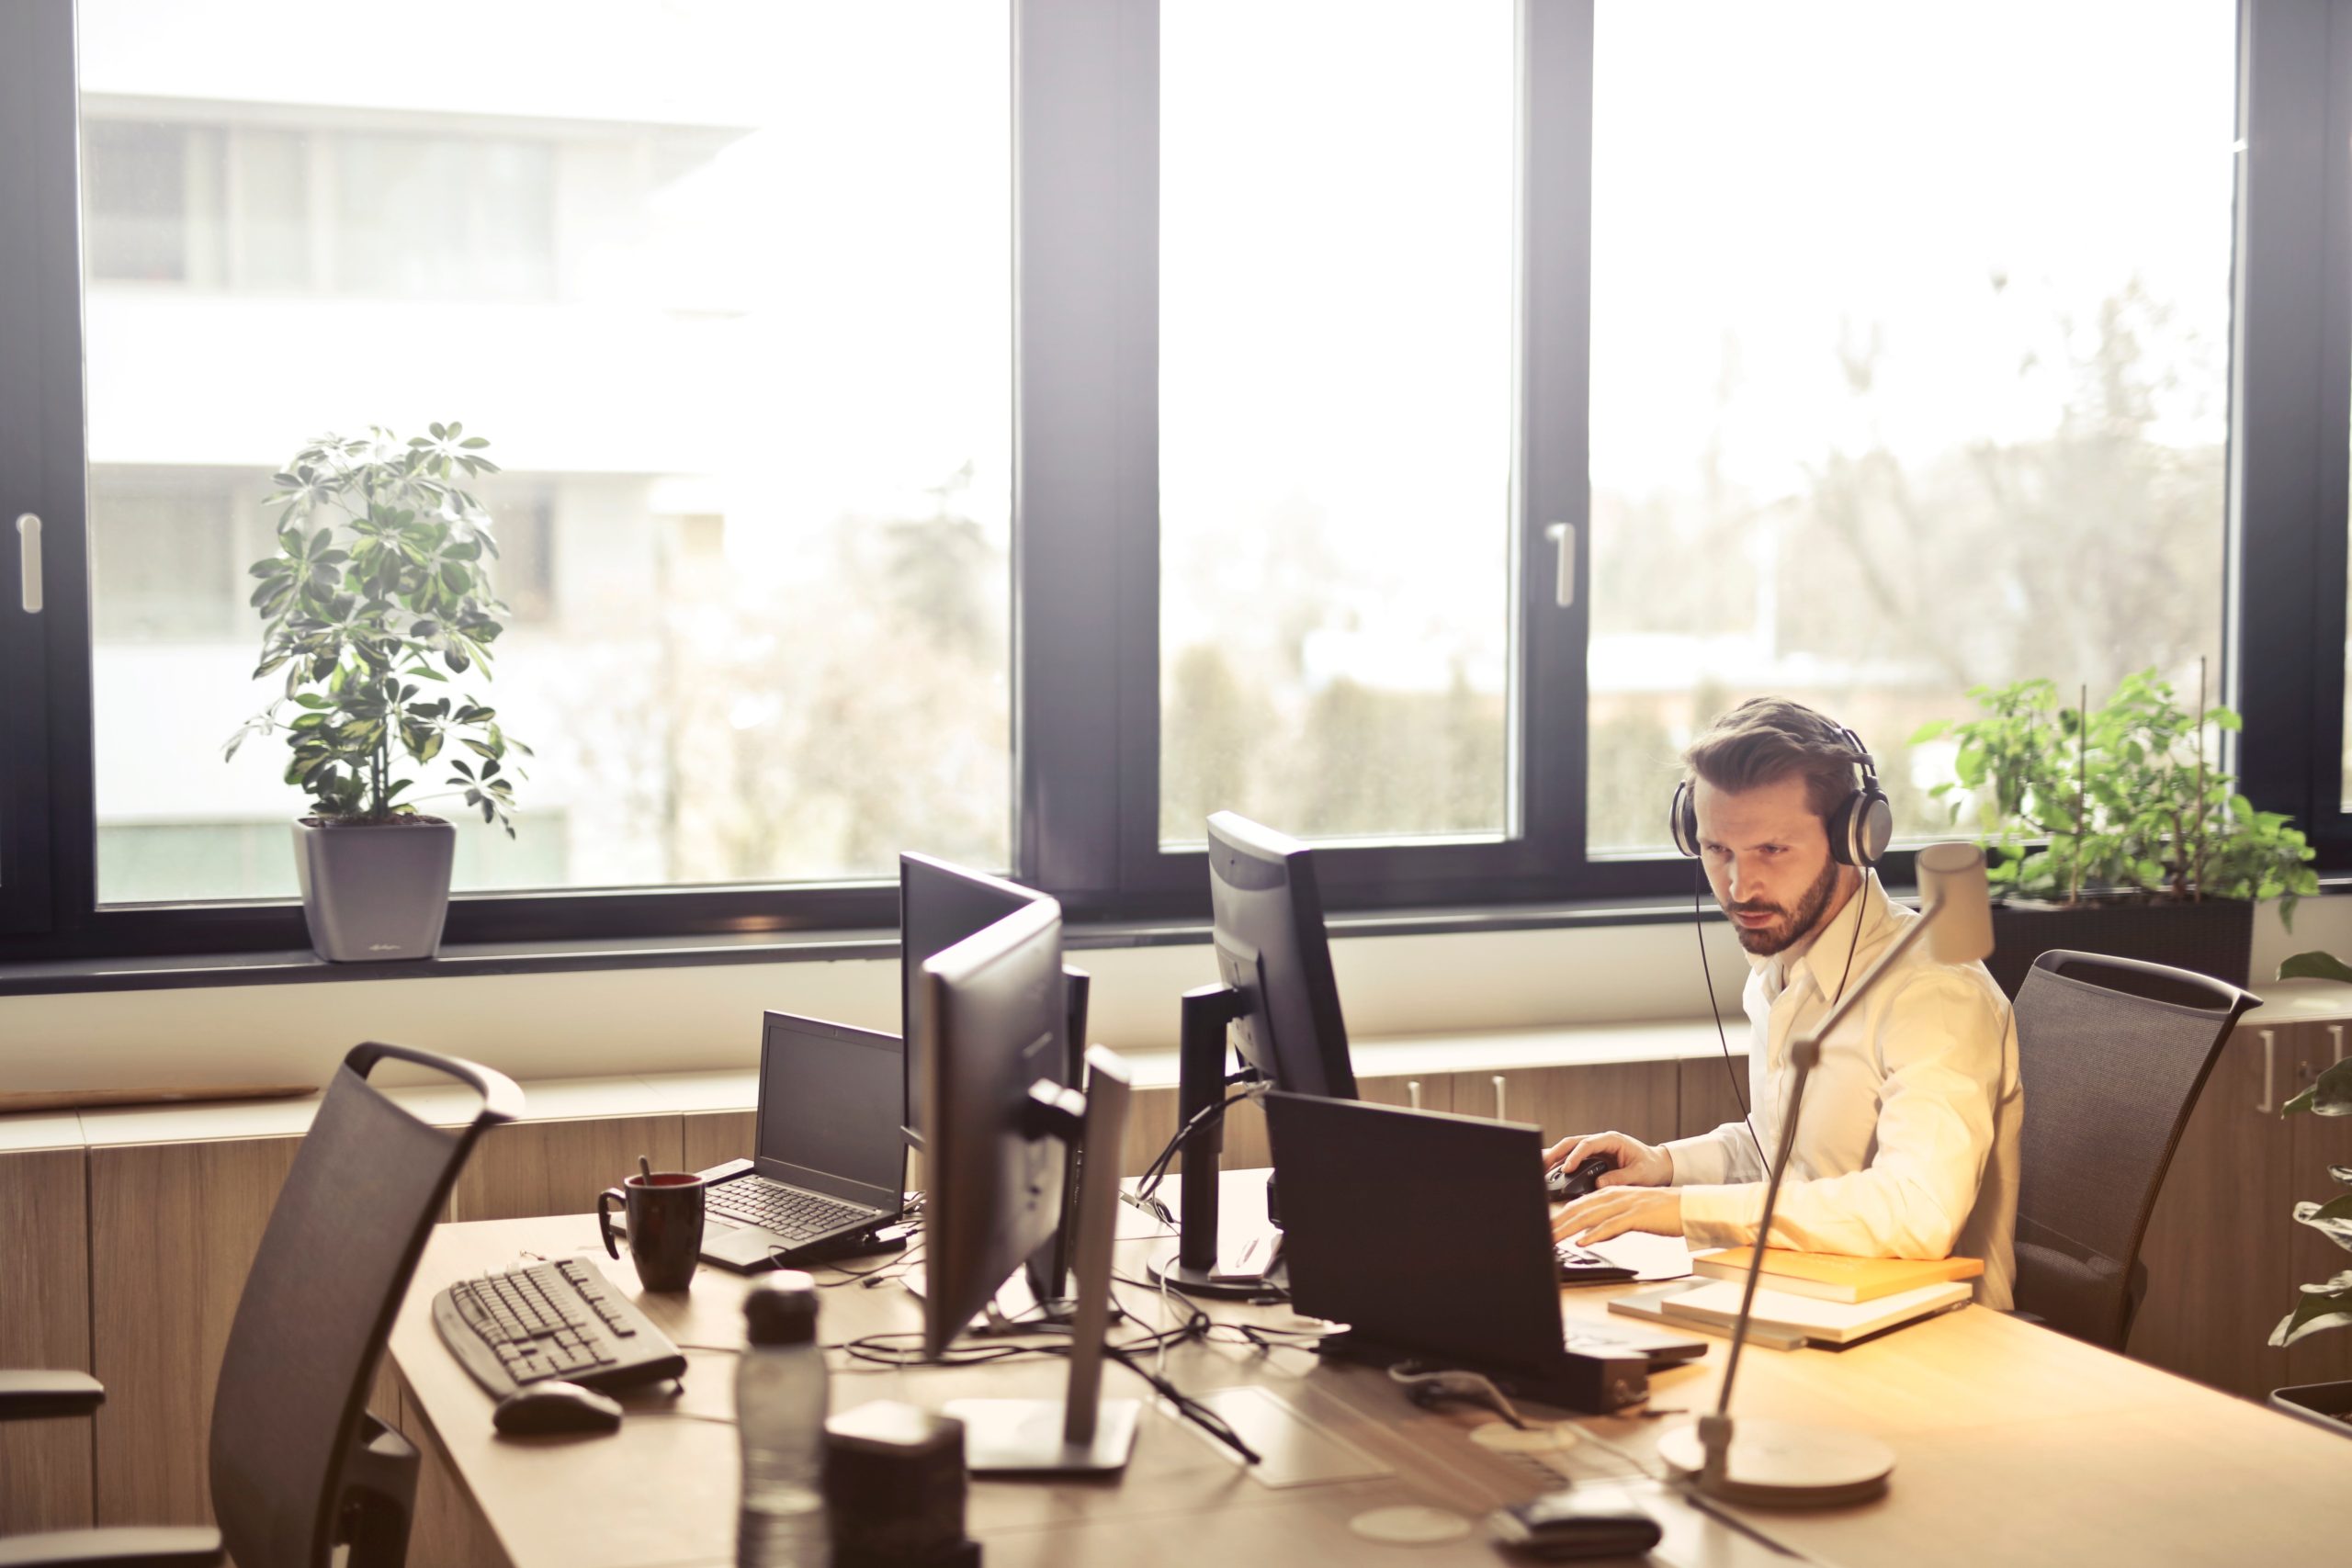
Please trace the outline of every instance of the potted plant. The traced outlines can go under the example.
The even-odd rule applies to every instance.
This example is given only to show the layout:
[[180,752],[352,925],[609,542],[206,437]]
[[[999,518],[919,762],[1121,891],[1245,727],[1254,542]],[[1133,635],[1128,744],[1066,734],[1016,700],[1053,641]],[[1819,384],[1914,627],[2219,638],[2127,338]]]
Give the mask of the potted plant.
[[488,443],[454,422],[404,441],[378,426],[363,438],[321,437],[298,451],[266,504],[278,508],[277,552],[249,569],[258,583],[250,599],[265,624],[256,679],[284,671],[284,693],[229,739],[228,757],[252,734],[284,731],[292,752],[284,777],[308,793],[311,811],[293,826],[297,865],[312,945],[321,957],[338,962],[427,958],[436,953],[447,905],[455,828],[401,798],[413,781],[400,774],[407,763],[431,764],[453,739],[473,757],[452,756],[448,781],[469,807],[512,835],[514,756],[530,750],[501,729],[495,711],[471,695],[449,691],[450,677],[479,671],[485,680],[505,608],[493,594],[486,567],[497,554],[485,510],[463,484],[497,468],[482,453]]
[[2052,681],[2036,680],[1970,691],[1985,712],[1979,719],[1928,724],[1911,738],[1914,745],[1948,735],[1958,739],[1954,777],[1929,792],[1950,802],[1954,821],[1973,803],[1996,891],[1995,978],[2014,997],[2035,956],[2053,947],[2108,953],[2184,967],[2244,986],[2249,974],[2254,901],[2276,897],[2289,918],[2297,897],[2317,891],[2312,850],[2283,814],[2257,811],[2206,755],[2206,729],[2236,730],[2242,721],[2229,707],[2205,707],[2201,688],[2194,713],[2177,703],[2172,687],[2150,669],[2126,677],[2102,707],[2064,705]]
[[[2294,1307],[2274,1330],[2267,1343],[2281,1348],[2319,1331],[2352,1325],[2352,1268],[2324,1281],[2301,1285]],[[2284,1387],[2272,1392],[2269,1402],[2279,1408],[2352,1437],[2352,1381]],[[2324,1116],[2352,1115],[2352,1057],[2327,1067],[2311,1085],[2282,1105],[2281,1115],[2308,1112]],[[2292,1211],[2294,1220],[2320,1231],[2337,1246],[2352,1252],[2352,1190],[2324,1202],[2298,1201]],[[2281,979],[2309,975],[2352,979],[2352,970],[2324,953],[2307,953],[2288,961],[2280,969]],[[2338,1182],[2352,1188],[2352,1167],[2334,1166],[2329,1172]]]

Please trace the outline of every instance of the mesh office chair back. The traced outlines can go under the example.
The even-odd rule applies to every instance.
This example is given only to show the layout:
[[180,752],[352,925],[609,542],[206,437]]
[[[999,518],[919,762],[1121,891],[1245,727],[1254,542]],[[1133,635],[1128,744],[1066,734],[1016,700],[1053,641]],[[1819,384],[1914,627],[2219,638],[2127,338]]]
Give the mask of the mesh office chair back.
[[[511,1079],[469,1062],[372,1042],[352,1049],[337,1071],[277,1198],[238,1306],[219,1376],[210,1436],[210,1492],[224,1543],[239,1568],[324,1568],[337,1540],[352,1542],[354,1564],[399,1560],[404,1551],[415,1467],[414,1450],[365,1413],[379,1359],[423,1248],[474,1141],[486,1127],[518,1117],[523,1097]],[[481,1108],[460,1127],[428,1126],[368,1083],[368,1071],[386,1059],[419,1064],[458,1079],[481,1096]]]
[[2220,1051],[2240,1015],[2260,999],[2233,986],[2184,970],[2099,954],[2053,950],[2037,958],[2014,1003],[2023,1104],[2019,1203],[2016,1233],[2015,1306],[2075,1337],[2121,1351],[2138,1303],[2136,1259],[2157,1194],[2188,1115]]

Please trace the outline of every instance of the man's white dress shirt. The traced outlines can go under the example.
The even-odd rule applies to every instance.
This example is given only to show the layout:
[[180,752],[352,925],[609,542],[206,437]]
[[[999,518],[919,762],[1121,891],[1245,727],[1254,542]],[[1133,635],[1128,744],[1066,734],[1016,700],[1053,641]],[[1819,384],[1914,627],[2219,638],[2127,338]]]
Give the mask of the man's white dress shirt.
[[[1996,1309],[2011,1305],[2022,1098],[2011,1008],[1981,964],[1939,964],[1923,939],[1823,1043],[1820,1065],[1809,1077],[1790,1166],[1775,1211],[1771,1245],[1856,1256],[1931,1259],[1957,1254],[1984,1260],[1974,1299]],[[1768,958],[1753,955],[1743,1003],[1750,1019],[1749,1097],[1753,1127],[1731,1122],[1708,1134],[1668,1143],[1688,1243],[1695,1248],[1751,1243],[1762,1213],[1767,1168],[1758,1150],[1776,1150],[1794,1073],[1787,1059],[1790,1039],[1817,1025],[1831,1009],[1842,981],[1857,983],[1917,913],[1889,900],[1873,875],[1816,937]]]

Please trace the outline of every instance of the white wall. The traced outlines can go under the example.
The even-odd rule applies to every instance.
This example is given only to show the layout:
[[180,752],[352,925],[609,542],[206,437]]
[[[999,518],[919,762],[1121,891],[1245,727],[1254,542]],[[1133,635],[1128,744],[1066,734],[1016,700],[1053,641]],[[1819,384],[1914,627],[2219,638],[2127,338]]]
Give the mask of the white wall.
[[[522,1079],[751,1066],[755,1063],[761,1010],[775,1008],[895,1032],[899,1026],[899,967],[894,960],[715,965],[507,976],[332,982],[0,998],[0,1089],[322,1081],[343,1051],[372,1037],[472,1056]],[[1357,1038],[1548,1025],[1704,1017],[1706,1009],[1690,926],[1674,924],[1339,940],[1333,952],[1347,1021]],[[1086,950],[1071,957],[1094,976],[1091,1036],[1123,1050],[1173,1049],[1178,994],[1216,978],[1208,948],[1193,946]],[[2254,945],[2255,989],[2286,953],[2315,947],[2352,957],[2352,897],[2306,900],[2290,935],[2269,908],[2259,913]],[[1710,957],[1729,1027],[1739,1032],[1738,991],[1748,972],[1726,927],[1709,924]]]

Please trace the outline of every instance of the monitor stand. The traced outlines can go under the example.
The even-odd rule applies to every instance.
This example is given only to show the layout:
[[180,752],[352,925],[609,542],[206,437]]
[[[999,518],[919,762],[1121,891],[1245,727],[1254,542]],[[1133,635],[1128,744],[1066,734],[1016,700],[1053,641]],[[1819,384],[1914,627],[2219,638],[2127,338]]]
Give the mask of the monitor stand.
[[[1285,1282],[1277,1263],[1272,1272],[1229,1273],[1218,1269],[1219,1178],[1223,1143],[1223,1116],[1215,1113],[1187,1137],[1182,1147],[1178,1249],[1150,1262],[1153,1278],[1169,1288],[1203,1297],[1245,1299],[1283,1292]],[[1247,997],[1239,989],[1219,984],[1193,988],[1182,996],[1178,1126],[1190,1125],[1193,1118],[1220,1105],[1226,1092],[1229,1025],[1247,1015]],[[1272,1218],[1272,1184],[1267,1188]]]
[[[991,1399],[950,1401],[944,1412],[964,1422],[967,1468],[973,1473],[1080,1474],[1116,1472],[1128,1462],[1141,1410],[1138,1400],[1102,1398],[1101,1387],[1111,1300],[1111,1277],[1118,1204],[1118,1151],[1127,1119],[1131,1083],[1118,1057],[1101,1046],[1089,1050],[1081,1132],[1066,1124],[1063,1134],[1104,1156],[1083,1161],[1074,1259],[1076,1299],[1068,1388],[1063,1401]],[[1077,1096],[1062,1090],[1063,1104]]]

